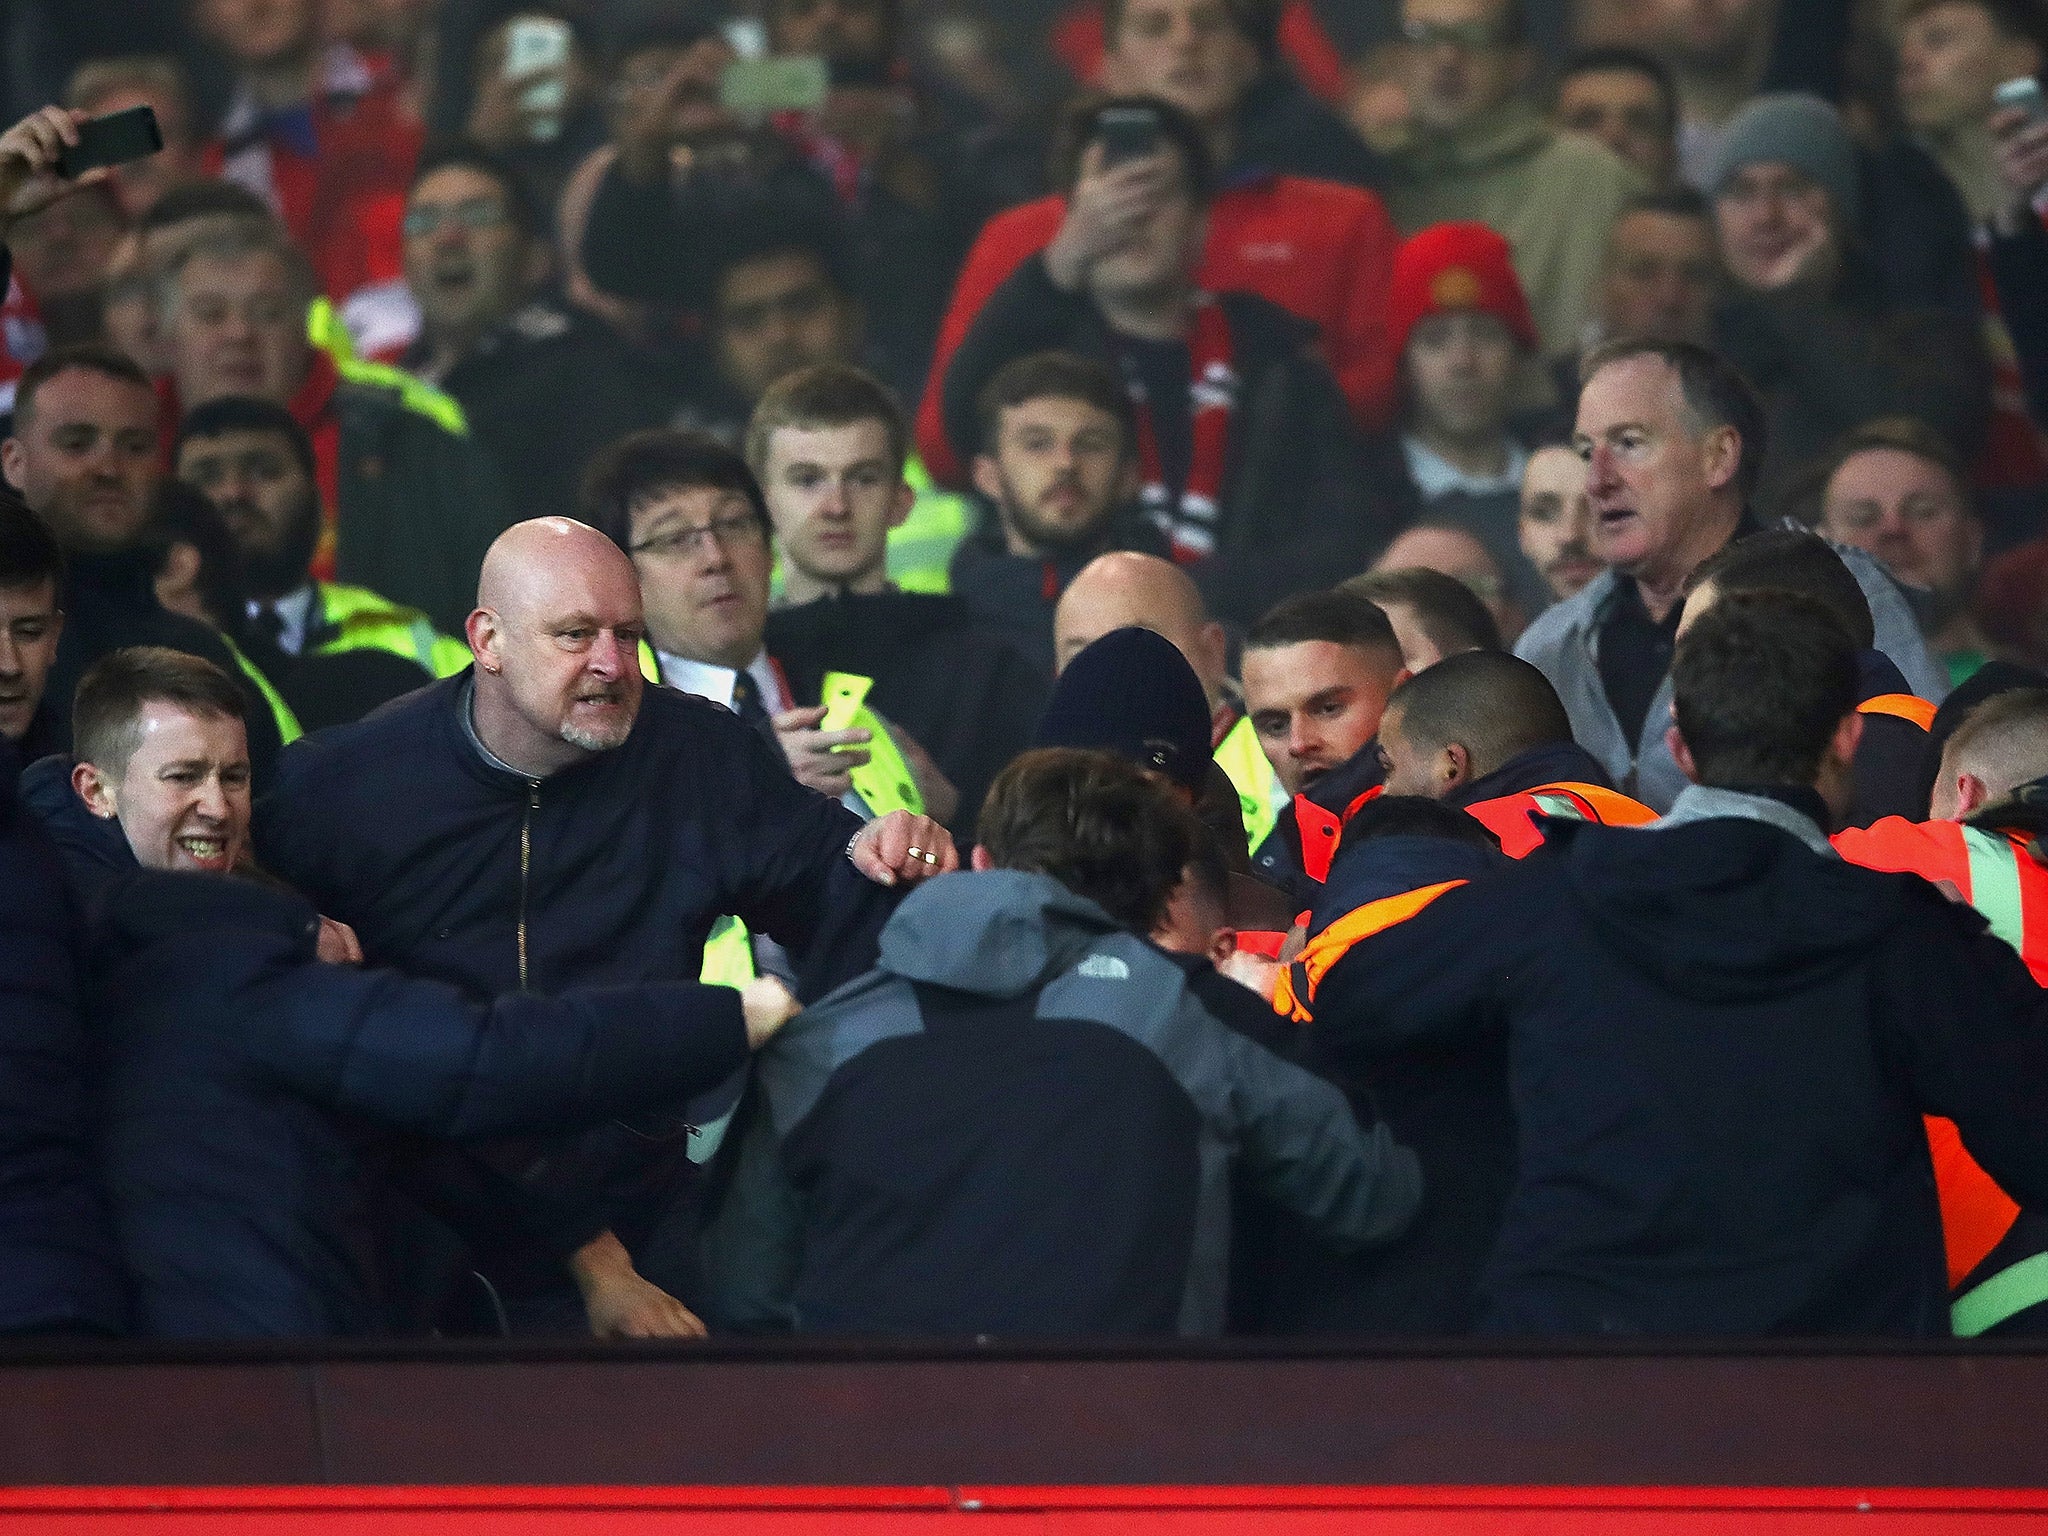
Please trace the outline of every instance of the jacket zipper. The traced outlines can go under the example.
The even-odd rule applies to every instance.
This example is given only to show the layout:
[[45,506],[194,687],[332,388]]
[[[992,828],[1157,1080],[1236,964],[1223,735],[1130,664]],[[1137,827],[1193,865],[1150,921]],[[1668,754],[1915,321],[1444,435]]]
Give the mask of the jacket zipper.
[[520,888],[517,927],[517,952],[519,991],[527,992],[529,983],[527,913],[531,858],[531,832],[533,815],[539,808],[539,780],[529,781],[527,804],[522,817],[520,840]]

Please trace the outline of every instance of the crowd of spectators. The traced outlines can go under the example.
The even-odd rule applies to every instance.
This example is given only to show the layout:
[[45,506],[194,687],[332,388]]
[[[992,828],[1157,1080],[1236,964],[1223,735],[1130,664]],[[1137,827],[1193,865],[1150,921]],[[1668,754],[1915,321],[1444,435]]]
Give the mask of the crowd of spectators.
[[[2048,1324],[2048,703],[2048,4],[2033,0],[287,0],[13,0],[0,14],[0,1111],[0,1333],[137,1336],[1291,1333],[1980,1336]],[[99,119],[145,109],[162,147],[81,166]]]

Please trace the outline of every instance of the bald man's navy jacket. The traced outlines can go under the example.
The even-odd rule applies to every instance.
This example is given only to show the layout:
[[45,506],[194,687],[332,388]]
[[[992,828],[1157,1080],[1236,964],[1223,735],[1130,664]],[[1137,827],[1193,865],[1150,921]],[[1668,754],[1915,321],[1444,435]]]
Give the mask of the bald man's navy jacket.
[[[792,951],[804,995],[818,995],[869,967],[894,894],[862,878],[844,854],[861,821],[839,804],[796,783],[775,750],[727,709],[663,687],[648,687],[628,741],[542,779],[529,779],[487,758],[467,728],[471,677],[467,672],[405,696],[358,723],[317,733],[292,747],[257,815],[257,852],[266,866],[358,932],[367,962],[450,983],[480,1002],[521,990],[551,994],[569,987],[697,978],[705,938],[719,916],[732,913]],[[539,1236],[564,1253],[611,1225],[610,1197],[639,1198],[655,1145],[673,1145],[682,1126],[672,1115],[590,1134],[573,1150],[539,1146],[495,1161],[568,1199]],[[737,993],[707,988],[705,1008],[738,1012]]]

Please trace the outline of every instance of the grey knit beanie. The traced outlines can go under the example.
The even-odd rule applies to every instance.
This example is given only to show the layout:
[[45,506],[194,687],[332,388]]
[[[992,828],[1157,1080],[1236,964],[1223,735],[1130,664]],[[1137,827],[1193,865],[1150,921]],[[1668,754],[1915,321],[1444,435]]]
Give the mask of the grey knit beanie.
[[1782,93],[1759,96],[1745,105],[1727,125],[1715,156],[1707,190],[1717,196],[1737,172],[1753,164],[1768,162],[1788,165],[1827,191],[1840,224],[1853,225],[1860,215],[1860,174],[1855,147],[1835,107],[1815,96],[1799,93]]

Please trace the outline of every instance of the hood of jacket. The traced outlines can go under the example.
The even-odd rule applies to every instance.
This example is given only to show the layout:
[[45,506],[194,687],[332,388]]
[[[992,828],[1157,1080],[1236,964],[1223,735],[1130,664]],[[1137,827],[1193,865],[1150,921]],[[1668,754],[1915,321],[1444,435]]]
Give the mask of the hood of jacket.
[[97,897],[111,880],[135,872],[139,866],[118,821],[93,816],[70,786],[74,760],[68,755],[52,755],[31,764],[20,776],[20,801],[43,826],[63,858],[68,878],[91,915],[99,905]]
[[1612,788],[1612,783],[1602,763],[1574,741],[1542,744],[1515,756],[1496,770],[1459,788],[1446,798],[1447,804],[1460,808],[1523,793],[1544,785],[1561,782],[1587,783],[1601,788]]
[[1880,876],[1823,853],[1819,830],[1786,806],[1755,796],[1696,787],[1682,795],[1671,816],[1647,828],[1611,828],[1589,823],[1556,822],[1544,846],[1524,864],[1562,860],[1567,891],[1595,937],[1621,963],[1647,975],[1659,988],[1709,1005],[1750,1003],[1809,988],[1866,961],[1872,945],[1901,920],[1913,877]]
[[1015,869],[981,872],[961,871],[924,882],[907,896],[882,931],[879,950],[880,969],[898,977],[996,999],[1022,997],[1073,966],[1097,942],[1120,928],[1101,908],[1048,876]]
[[1873,649],[1863,649],[1858,652],[1859,688],[1859,702],[1889,694],[1912,694],[1914,690],[1903,671],[1883,652]]

